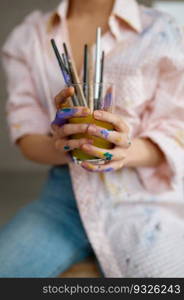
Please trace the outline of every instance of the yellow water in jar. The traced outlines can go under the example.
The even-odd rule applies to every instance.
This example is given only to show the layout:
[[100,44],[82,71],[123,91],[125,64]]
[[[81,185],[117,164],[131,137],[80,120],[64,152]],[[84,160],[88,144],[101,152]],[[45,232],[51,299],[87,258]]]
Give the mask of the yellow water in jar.
[[[109,130],[113,130],[113,125],[107,122],[101,121],[94,119],[93,115],[89,115],[85,117],[74,117],[69,119],[69,123],[76,124],[84,124],[82,123],[89,124],[94,124],[101,127]],[[108,149],[112,149],[113,145],[113,144],[103,138],[89,135],[90,134],[85,133],[81,133],[79,134],[75,134],[71,136],[71,138],[76,139],[85,138],[93,140],[93,145],[100,148]],[[84,161],[85,160],[97,159],[97,157],[95,157],[86,153],[80,149],[76,149],[72,150],[72,156],[74,157],[78,160]]]

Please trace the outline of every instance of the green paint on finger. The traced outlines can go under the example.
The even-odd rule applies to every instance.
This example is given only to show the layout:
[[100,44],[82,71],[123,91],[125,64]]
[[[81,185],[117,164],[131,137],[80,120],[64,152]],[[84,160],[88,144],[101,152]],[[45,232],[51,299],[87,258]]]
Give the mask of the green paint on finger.
[[108,159],[109,161],[112,160],[113,155],[107,152],[103,154],[107,161]]
[[68,146],[64,146],[64,150],[70,150],[70,147]]
[[64,108],[62,109],[61,110],[61,111],[66,112],[70,112],[71,110],[71,108]]

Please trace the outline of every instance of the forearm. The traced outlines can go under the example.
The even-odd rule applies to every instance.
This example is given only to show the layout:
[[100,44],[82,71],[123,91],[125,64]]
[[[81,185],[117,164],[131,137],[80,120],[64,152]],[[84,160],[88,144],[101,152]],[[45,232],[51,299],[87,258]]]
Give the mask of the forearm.
[[65,164],[69,162],[69,159],[67,155],[55,149],[54,144],[54,138],[46,135],[30,134],[32,135],[27,135],[21,138],[18,142],[19,148],[20,146],[21,151],[26,158],[32,161],[43,164],[54,165],[60,165]]
[[132,141],[132,144],[128,151],[128,154],[126,159],[125,160],[125,166],[130,167],[156,167],[161,164],[164,160],[165,159],[163,154],[159,147],[150,140],[148,139],[137,138]]

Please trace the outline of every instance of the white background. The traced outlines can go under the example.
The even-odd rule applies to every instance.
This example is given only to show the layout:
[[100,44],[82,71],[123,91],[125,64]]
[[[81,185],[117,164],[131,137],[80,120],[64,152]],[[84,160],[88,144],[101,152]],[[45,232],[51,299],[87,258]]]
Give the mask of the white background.
[[184,1],[156,1],[154,5],[154,7],[159,8],[157,9],[162,10],[174,16],[179,24],[184,26]]

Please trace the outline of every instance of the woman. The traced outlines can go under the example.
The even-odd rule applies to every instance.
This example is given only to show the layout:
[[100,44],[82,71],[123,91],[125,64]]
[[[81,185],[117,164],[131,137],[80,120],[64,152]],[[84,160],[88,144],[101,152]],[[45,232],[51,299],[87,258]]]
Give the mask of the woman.
[[[182,218],[184,214],[182,180],[184,173],[184,119],[184,59],[183,36],[170,17],[157,11],[140,6],[133,0],[64,0],[55,12],[44,15],[40,12],[36,12],[27,17],[23,23],[13,31],[3,48],[4,64],[8,77],[9,98],[8,103],[8,120],[13,141],[17,143],[25,157],[39,163],[54,165],[51,170],[41,198],[26,207],[7,225],[0,232],[0,277],[47,277],[56,276],[74,263],[88,257],[94,250],[106,277],[182,277],[184,273],[184,263],[182,258],[184,249],[184,222]],[[55,114],[54,95],[57,108],[73,92],[73,88],[65,89],[59,72],[57,63],[50,45],[50,39],[54,38],[59,46],[65,41],[69,45],[79,74],[82,66],[82,50],[85,43],[93,46],[97,26],[101,26],[103,31],[102,46],[106,53],[105,80],[114,82],[116,89],[116,108],[114,114],[98,111],[94,112],[94,118],[112,123],[116,130],[109,133],[107,139],[113,143],[114,147],[110,152],[112,159],[103,166],[92,166],[88,163],[83,163],[81,167],[72,163],[64,148],[65,143],[71,148],[81,147],[85,152],[96,155],[96,148],[86,140],[68,140],[67,137],[76,132],[86,132],[101,137],[100,127],[66,124],[61,128],[55,128],[53,137],[50,133],[50,124]],[[75,115],[82,116],[86,113],[80,107]],[[76,201],[82,218],[83,226],[77,210]],[[131,145],[128,139],[131,135]]]

